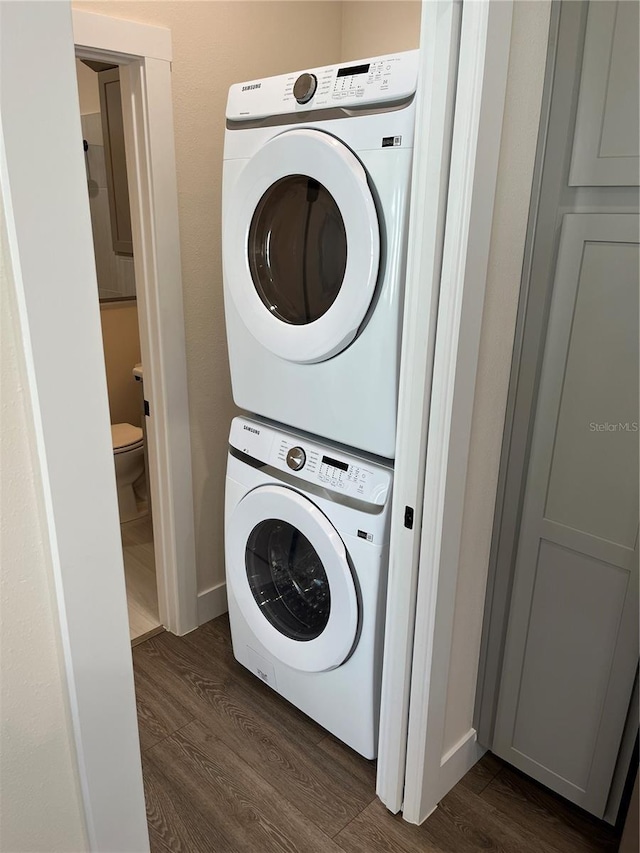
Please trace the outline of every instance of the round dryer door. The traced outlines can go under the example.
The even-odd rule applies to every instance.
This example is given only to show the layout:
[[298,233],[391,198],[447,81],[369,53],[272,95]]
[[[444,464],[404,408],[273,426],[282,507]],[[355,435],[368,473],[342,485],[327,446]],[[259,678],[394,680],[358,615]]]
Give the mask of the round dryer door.
[[236,308],[251,333],[263,346],[282,358],[299,363],[314,363],[331,357],[352,343],[374,297],[380,258],[380,229],[375,205],[363,165],[347,147],[329,134],[309,129],[295,129],[272,138],[249,161],[239,177],[225,217],[225,270]]
[[358,603],[355,585],[342,539],[321,511],[309,500],[293,490],[274,485],[260,487],[251,492],[239,503],[231,517],[227,531],[231,565],[227,565],[227,579],[242,615],[259,642],[277,659],[298,670],[313,672],[330,670],[342,664],[353,648],[358,631]]

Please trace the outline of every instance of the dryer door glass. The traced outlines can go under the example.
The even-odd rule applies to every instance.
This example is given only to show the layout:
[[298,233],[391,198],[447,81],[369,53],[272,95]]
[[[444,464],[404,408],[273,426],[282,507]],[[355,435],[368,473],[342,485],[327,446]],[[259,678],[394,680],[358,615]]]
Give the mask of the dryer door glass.
[[223,212],[223,256],[225,300],[230,299],[229,307],[261,345],[277,357],[300,364],[318,363],[337,355],[354,341],[372,305],[381,267],[380,245],[381,225],[367,171],[354,153],[331,134],[308,128],[298,128],[277,134],[245,160],[226,161]]
[[246,545],[245,558],[247,577],[252,594],[264,617],[285,636],[293,640],[308,641],[315,639],[323,632],[328,622],[331,608],[331,599],[329,582],[320,557],[307,538],[294,525],[278,519],[266,519],[253,528]]
[[263,303],[274,316],[287,323],[298,325],[312,323],[327,312],[339,294],[344,278],[347,261],[347,237],[342,215],[332,195],[317,179],[298,174],[285,177],[274,183],[260,199],[251,222],[248,239],[248,259],[253,283]]

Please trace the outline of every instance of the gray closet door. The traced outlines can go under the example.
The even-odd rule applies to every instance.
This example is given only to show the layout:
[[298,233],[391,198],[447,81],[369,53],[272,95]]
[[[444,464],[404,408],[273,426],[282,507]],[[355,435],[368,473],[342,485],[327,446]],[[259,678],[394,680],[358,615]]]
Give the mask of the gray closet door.
[[604,813],[634,681],[638,658],[638,293],[640,218],[635,214],[585,213],[564,216],[547,334],[522,517],[493,744],[493,751],[526,773],[599,817]]
[[640,159],[638,153],[640,85],[638,70],[638,37],[640,4],[626,0],[608,1],[589,4],[574,142],[569,183],[573,186],[637,186],[639,182]]

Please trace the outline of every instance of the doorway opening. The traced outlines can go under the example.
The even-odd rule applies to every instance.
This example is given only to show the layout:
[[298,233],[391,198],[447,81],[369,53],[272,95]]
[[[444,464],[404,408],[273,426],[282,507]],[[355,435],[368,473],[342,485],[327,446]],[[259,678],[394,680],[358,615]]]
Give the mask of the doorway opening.
[[[103,338],[107,360],[107,326],[115,339],[119,378],[110,383],[110,367],[107,362],[111,422],[119,434],[113,437],[115,469],[129,469],[129,458],[137,455],[134,474],[142,460],[146,476],[128,477],[133,483],[120,482],[118,492],[132,639],[139,640],[162,627],[181,636],[198,625],[194,521],[186,361],[171,94],[171,43],[169,30],[74,10],[73,23],[77,73],[98,77],[98,86],[90,87],[89,106],[82,105],[81,112],[107,114],[100,120],[83,118],[83,124],[93,123],[93,143],[103,142],[104,175],[92,160],[101,152],[91,149],[91,139],[86,153],[88,188],[91,195],[92,181],[99,178],[101,224],[94,231],[94,244],[100,231],[104,259],[96,255]],[[112,399],[112,384],[125,394],[125,400]],[[107,281],[99,268],[106,263]],[[89,174],[93,164],[97,175]]]
[[141,352],[128,182],[119,65],[79,57],[76,61],[80,112],[91,219],[103,345],[108,393],[126,587],[130,639],[134,645],[163,629],[159,611],[149,476],[149,450],[146,435],[144,380]]

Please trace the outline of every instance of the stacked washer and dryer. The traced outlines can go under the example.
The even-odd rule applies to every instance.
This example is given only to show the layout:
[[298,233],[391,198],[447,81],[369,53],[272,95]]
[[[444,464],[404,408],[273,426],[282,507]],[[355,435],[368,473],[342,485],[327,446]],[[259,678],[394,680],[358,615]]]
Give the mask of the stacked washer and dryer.
[[263,681],[365,757],[375,758],[377,746],[393,462],[395,445],[406,242],[414,128],[418,54],[414,51],[233,85],[229,90],[223,172],[223,264],[226,321],[234,402],[252,415],[232,421],[225,503],[226,569],[232,641],[235,657]]

